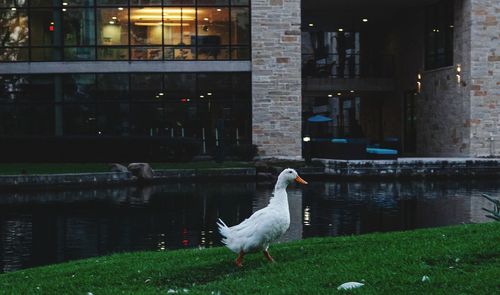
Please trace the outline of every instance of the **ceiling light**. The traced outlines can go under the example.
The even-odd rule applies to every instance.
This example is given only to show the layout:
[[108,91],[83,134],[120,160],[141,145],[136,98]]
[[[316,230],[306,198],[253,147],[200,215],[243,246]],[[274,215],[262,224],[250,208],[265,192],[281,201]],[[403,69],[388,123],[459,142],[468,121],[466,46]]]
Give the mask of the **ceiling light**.
[[354,90],[350,90],[350,93],[354,93],[355,91]]
[[340,96],[343,94],[340,92],[338,92],[337,95]]
[[220,12],[223,10],[220,8],[218,8],[217,11]]
[[116,23],[113,21],[109,21],[109,25],[110,24],[112,25]]
[[63,13],[64,12],[68,10],[65,8],[62,9]]
[[209,19],[210,18],[206,17],[205,16],[204,21],[208,21]]
[[328,94],[328,97],[333,97],[333,95],[332,94]]
[[115,16],[113,16],[112,19],[115,20],[118,18]]
[[308,26],[310,27],[314,27],[314,24],[313,23],[309,23]]
[[454,28],[454,25],[449,25],[449,28]]
[[18,9],[14,7],[11,8],[12,11],[16,11]]
[[202,98],[204,98],[204,95],[200,95],[199,97]]
[[69,4],[67,2],[63,2],[62,4],[63,6],[67,6]]
[[210,96],[213,94],[210,92],[208,92],[207,95]]
[[339,32],[343,32],[345,30],[343,28],[339,28],[338,30]]
[[367,18],[363,18],[362,21],[366,23],[367,21],[368,23],[368,19]]
[[121,11],[125,9],[122,7],[118,7],[118,11],[119,10]]

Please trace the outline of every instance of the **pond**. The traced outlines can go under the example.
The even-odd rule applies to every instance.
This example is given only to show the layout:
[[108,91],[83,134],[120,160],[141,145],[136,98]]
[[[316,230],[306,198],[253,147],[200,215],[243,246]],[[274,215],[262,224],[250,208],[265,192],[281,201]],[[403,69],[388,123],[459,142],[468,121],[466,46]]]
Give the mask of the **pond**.
[[[272,193],[273,183],[238,182],[171,183],[144,187],[129,186],[116,188],[0,193],[0,272],[7,272],[25,268],[102,255],[116,252],[149,250],[160,251],[183,248],[220,246],[220,237],[216,229],[216,220],[220,217],[229,225],[236,224],[267,204]],[[401,182],[392,181],[334,182],[315,181],[306,186],[292,185],[288,190],[291,215],[291,227],[281,241],[288,241],[317,236],[335,236],[411,229],[488,221],[482,208],[491,206],[480,195],[484,192],[498,197],[500,189],[499,181],[485,180],[430,181],[420,180]]]

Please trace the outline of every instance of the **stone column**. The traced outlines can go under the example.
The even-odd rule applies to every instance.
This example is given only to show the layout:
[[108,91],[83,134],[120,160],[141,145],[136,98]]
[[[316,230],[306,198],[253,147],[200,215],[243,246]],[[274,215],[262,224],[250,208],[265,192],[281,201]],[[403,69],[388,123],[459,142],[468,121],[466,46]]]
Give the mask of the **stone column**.
[[467,0],[471,2],[471,22],[470,26],[471,38],[471,69],[470,80],[466,81],[470,86],[471,118],[470,117],[471,139],[471,156],[479,156],[500,155],[500,34],[500,1],[496,0]]
[[301,42],[300,33],[301,11],[300,0],[251,0],[252,51],[252,139],[259,149],[259,156],[268,157],[278,156],[293,157],[301,158]]

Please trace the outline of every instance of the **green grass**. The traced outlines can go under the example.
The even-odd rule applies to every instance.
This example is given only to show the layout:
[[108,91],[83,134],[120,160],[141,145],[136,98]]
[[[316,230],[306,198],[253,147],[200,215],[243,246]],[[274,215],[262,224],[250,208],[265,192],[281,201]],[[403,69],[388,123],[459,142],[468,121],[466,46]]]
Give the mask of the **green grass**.
[[[251,254],[247,256],[242,269],[237,268],[231,263],[236,256],[225,248],[198,249],[162,252],[148,252],[120,254],[31,269],[0,275],[0,294],[86,294],[90,292],[96,295],[107,294],[167,294],[168,289],[177,290],[188,289],[190,294],[266,294],[345,294],[347,291],[337,291],[337,286],[348,281],[364,281],[365,287],[347,292],[354,294],[499,294],[500,287],[500,223],[478,224],[406,232],[388,233],[336,238],[317,238],[271,246],[270,251],[277,263],[268,263],[261,254]],[[424,274],[431,279],[427,282],[421,282]]]
[[[0,164],[0,175],[36,174],[48,174],[71,173],[109,172],[110,170],[108,164],[104,163],[11,163]],[[248,167],[253,167],[253,163],[249,162],[230,162],[216,163],[213,161],[201,161],[199,162],[173,163],[151,163],[152,169],[198,169],[221,168]]]

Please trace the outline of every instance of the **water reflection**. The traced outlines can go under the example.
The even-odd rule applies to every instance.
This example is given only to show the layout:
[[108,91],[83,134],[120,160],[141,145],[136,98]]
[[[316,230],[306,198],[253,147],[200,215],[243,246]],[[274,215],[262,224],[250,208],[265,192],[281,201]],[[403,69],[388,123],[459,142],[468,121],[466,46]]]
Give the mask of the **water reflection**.
[[[188,247],[209,247],[220,244],[215,222],[220,217],[229,225],[236,224],[267,204],[271,195],[273,184],[239,183],[181,183],[141,187],[125,187],[109,189],[76,190],[37,192],[0,193],[0,271],[6,271],[123,251],[154,250],[162,251]],[[481,208],[490,205],[479,195],[485,192],[497,197],[500,187],[496,182],[487,180],[462,182],[437,181],[391,182],[313,182],[303,187],[294,186],[288,190],[291,216],[291,228],[281,240],[286,241],[315,236],[331,236],[438,226],[468,222],[483,222],[487,220]]]

